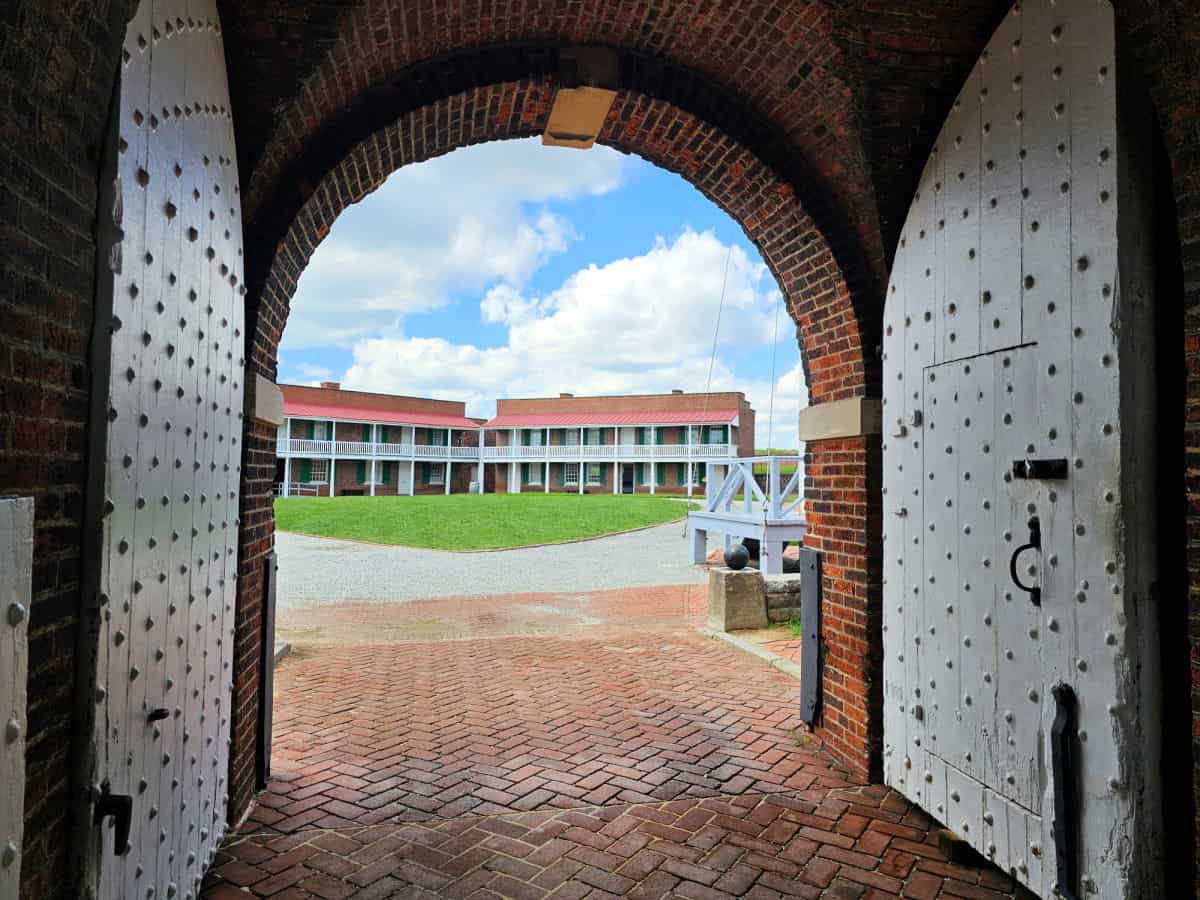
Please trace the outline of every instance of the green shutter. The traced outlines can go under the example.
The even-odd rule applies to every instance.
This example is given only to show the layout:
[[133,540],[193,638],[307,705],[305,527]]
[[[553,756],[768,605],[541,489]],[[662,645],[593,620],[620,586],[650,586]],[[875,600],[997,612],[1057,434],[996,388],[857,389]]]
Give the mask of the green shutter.
[[529,484],[529,463],[521,463],[521,482],[524,486]]
[[557,483],[560,487],[565,485],[565,463],[557,463]]
[[381,483],[385,485],[390,484],[390,475],[392,463],[388,462],[382,462]]
[[430,482],[430,463],[426,462],[422,462],[422,482],[428,485]]
[[301,475],[300,479],[301,483],[308,483],[311,479],[311,460],[307,459],[303,459],[300,466],[301,471]]
[[641,486],[644,482],[644,463],[639,462],[635,464],[635,486]]
[[582,444],[586,446],[589,442],[589,432],[586,428],[581,430],[582,438]]
[[366,481],[366,464],[363,460],[356,463],[356,480],[358,484],[364,484]]
[[387,425],[379,426],[378,437],[378,442],[382,444],[388,443],[387,434]]
[[687,483],[686,463],[677,463],[677,484],[684,487]]
[[636,431],[636,443],[639,445],[643,445],[646,443],[645,436],[645,428],[639,426]]
[[659,445],[664,444],[664,429],[660,428],[655,428],[655,443]]
[[306,423],[306,438],[312,441],[315,437],[315,422],[309,419]]

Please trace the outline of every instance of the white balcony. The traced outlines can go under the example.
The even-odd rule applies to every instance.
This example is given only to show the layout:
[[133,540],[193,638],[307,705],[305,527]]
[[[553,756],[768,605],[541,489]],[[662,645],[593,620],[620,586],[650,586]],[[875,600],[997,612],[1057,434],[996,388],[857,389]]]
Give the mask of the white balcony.
[[484,461],[581,460],[641,460],[670,461],[705,459],[723,459],[736,455],[738,449],[736,445],[726,444],[658,444],[584,445],[573,444],[569,445],[528,446],[524,445],[493,446],[483,448]]
[[[730,444],[622,444],[588,445],[571,444],[567,445],[523,445],[482,447],[482,456],[485,461],[583,460],[588,461],[657,461],[664,462],[729,458],[737,454],[738,446]],[[283,456],[404,459],[451,461],[477,461],[480,457],[480,448],[473,446],[452,446],[297,439],[278,442],[278,453]]]
[[370,458],[469,461],[479,459],[479,448],[475,446],[451,447],[447,446],[337,441],[323,441],[302,439],[278,442],[278,454],[284,456]]

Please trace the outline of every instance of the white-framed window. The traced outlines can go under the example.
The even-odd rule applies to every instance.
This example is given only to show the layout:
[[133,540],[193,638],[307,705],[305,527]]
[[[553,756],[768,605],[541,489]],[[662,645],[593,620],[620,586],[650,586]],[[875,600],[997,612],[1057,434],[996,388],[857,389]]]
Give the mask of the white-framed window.
[[603,475],[603,469],[601,464],[596,463],[592,463],[587,465],[587,485],[594,486],[602,485],[604,480]]
[[544,436],[544,432],[540,429],[529,430],[528,445],[538,447],[543,446]]
[[564,484],[569,485],[578,485],[579,481],[579,463],[564,463]]
[[587,443],[590,445],[599,446],[604,444],[604,439],[603,435],[604,429],[600,428],[590,428],[588,430]]
[[325,459],[312,459],[310,465],[310,470],[309,483],[326,483],[329,479],[329,460]]
[[444,484],[444,463],[429,463],[429,483],[433,485],[440,485]]
[[563,429],[562,434],[563,438],[562,443],[567,446],[576,446],[579,442],[579,432],[575,429]]
[[643,472],[642,483],[643,486],[650,486],[654,481],[653,472],[654,466],[650,463],[647,462],[642,465],[642,474]]

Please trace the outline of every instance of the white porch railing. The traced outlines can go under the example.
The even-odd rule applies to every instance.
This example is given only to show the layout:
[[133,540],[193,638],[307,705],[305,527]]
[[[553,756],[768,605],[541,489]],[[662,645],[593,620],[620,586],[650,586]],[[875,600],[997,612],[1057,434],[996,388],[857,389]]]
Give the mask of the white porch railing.
[[332,455],[333,442],[324,440],[292,439],[285,442],[287,451],[294,454]]
[[[294,482],[288,485],[287,496],[319,496],[319,485],[315,484]],[[283,483],[275,483],[273,486],[273,492],[276,497],[280,497],[285,496]]]
[[336,441],[336,453],[339,455],[373,455],[375,445],[369,442],[356,442]]
[[394,459],[479,460],[480,448],[473,446],[452,447],[448,446],[338,441],[321,441],[301,439],[279,442],[279,452],[284,455],[315,456],[373,457]]
[[[802,540],[806,532],[806,523],[803,517],[803,497],[799,456],[770,456],[711,460],[706,463],[707,491],[702,510],[688,513],[688,528],[692,538],[691,545],[692,563],[705,562],[707,535],[709,530],[724,533],[727,547],[734,537],[757,539],[760,544],[760,560],[763,571],[768,574],[782,573],[782,550],[786,542]],[[767,469],[767,490],[761,488],[754,476],[755,464],[765,464]],[[795,470],[785,480],[781,476],[781,463],[794,464]],[[725,473],[718,478],[717,470],[722,468]]]
[[645,445],[629,444],[611,445],[512,445],[483,447],[483,459],[488,460],[532,460],[555,459],[616,460],[644,460],[671,461],[691,459],[725,459],[735,453],[737,448],[729,444],[714,444],[675,445],[669,444]]

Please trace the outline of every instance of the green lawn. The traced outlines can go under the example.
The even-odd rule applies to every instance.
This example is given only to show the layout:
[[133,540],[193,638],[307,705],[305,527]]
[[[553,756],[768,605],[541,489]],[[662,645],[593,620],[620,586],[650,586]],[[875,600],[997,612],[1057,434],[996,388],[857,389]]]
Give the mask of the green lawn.
[[513,495],[504,494],[397,497],[284,498],[275,500],[276,523],[279,530],[378,543],[450,550],[501,549],[575,540],[682,519],[687,512],[687,504],[664,496],[595,494],[591,495],[526,493]]

